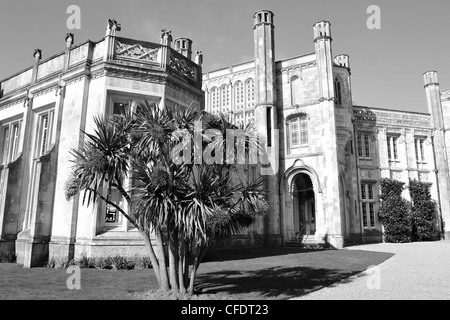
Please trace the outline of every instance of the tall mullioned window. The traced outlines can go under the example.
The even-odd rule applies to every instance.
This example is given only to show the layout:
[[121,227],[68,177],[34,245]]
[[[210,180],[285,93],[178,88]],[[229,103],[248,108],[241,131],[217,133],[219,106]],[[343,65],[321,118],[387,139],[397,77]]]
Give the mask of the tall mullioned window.
[[375,228],[376,224],[375,217],[375,202],[374,189],[374,185],[369,183],[361,183],[361,194],[362,212],[363,228]]
[[242,110],[244,107],[245,100],[244,95],[244,85],[241,81],[237,81],[235,85],[235,98],[236,110]]
[[39,126],[39,130],[37,156],[42,156],[50,150],[51,145],[53,128],[54,118],[54,110],[50,110],[41,114],[40,113]]
[[218,88],[216,87],[214,87],[211,91],[211,113],[214,114],[219,114],[220,112],[220,93]]
[[221,87],[221,105],[222,109],[221,111],[222,113],[226,113],[229,111],[230,103],[230,87],[227,85],[225,85]]
[[399,162],[398,145],[398,141],[399,137],[398,136],[390,135],[392,136],[387,136],[387,143],[388,159],[391,166],[398,162]]
[[424,144],[425,138],[421,137],[417,137],[414,139],[415,149],[415,154],[418,165],[426,163],[426,161],[424,149]]
[[364,158],[368,159],[371,158],[370,138],[370,134],[358,134],[357,137],[358,158]]
[[255,122],[255,115],[253,111],[249,111],[251,112],[246,112],[246,117],[245,124],[247,125],[251,123],[254,124]]
[[252,79],[248,79],[246,82],[245,88],[246,92],[246,108],[254,108],[255,106],[255,91],[254,80]]
[[6,164],[10,162],[15,160],[18,154],[20,136],[22,121],[17,121],[3,126],[1,136],[2,142],[2,146],[1,163]]
[[308,129],[307,118],[305,117],[299,117],[290,121],[289,124],[290,140],[290,144],[291,148],[296,148],[306,146],[308,145]]
[[234,116],[234,124],[238,126],[244,125],[244,113],[242,112],[240,113],[236,113]]

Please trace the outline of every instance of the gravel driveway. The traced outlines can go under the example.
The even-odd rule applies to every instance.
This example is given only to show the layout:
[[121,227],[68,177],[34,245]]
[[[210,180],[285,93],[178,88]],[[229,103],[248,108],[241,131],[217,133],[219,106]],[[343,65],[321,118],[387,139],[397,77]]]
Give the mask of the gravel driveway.
[[414,243],[400,244],[390,244],[386,243],[365,245],[350,247],[343,250],[362,250],[393,253],[394,256],[377,266],[358,275],[306,295],[294,300],[413,300],[421,300],[450,299],[450,241]]

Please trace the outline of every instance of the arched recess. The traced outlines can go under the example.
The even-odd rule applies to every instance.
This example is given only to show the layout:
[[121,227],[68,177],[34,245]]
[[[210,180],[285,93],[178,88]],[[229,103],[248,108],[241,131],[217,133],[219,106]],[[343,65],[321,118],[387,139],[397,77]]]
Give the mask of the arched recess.
[[294,75],[290,80],[291,98],[291,102],[292,106],[300,105],[302,97],[301,96],[301,79],[298,75]]
[[[280,187],[281,199],[281,223],[282,237],[283,241],[295,238],[299,233],[313,238],[320,227],[319,223],[318,214],[321,210],[320,206],[322,205],[321,198],[322,190],[318,175],[313,168],[305,164],[301,160],[297,160],[291,168],[286,171],[282,178]],[[302,214],[299,210],[299,205],[294,202],[300,200],[301,195],[295,194],[299,191],[311,191],[305,188],[307,190],[298,190],[298,186],[307,186],[307,179],[311,182],[312,189],[310,194],[309,192],[307,201],[313,201],[307,206],[308,213],[303,217],[308,217],[310,225],[302,231],[299,224],[302,220],[295,215]],[[299,178],[305,180],[306,184],[299,183]]]

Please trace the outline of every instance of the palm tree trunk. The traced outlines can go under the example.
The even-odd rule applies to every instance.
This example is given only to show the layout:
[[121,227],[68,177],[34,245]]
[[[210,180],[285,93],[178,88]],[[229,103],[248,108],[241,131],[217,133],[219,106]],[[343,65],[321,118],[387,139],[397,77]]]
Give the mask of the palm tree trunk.
[[143,230],[145,231],[140,231],[141,235],[143,238],[146,247],[150,255],[150,259],[152,264],[153,269],[159,285],[161,288],[161,279],[159,270],[160,268],[159,264],[152,245],[151,242],[150,236],[147,230]]
[[194,287],[196,275],[198,267],[198,260],[200,256],[201,251],[201,247],[199,246],[200,247],[196,247],[195,255],[194,256],[194,260],[191,272],[189,289],[188,291],[189,295],[193,295],[194,291]]
[[186,292],[185,273],[184,275],[185,267],[185,247],[184,242],[181,241],[178,248],[179,252],[178,261],[178,273],[179,289],[181,293],[185,294]]
[[155,235],[156,233],[156,243],[158,248],[158,252],[157,256],[159,261],[159,266],[160,266],[159,270],[161,282],[160,284],[160,288],[164,291],[169,291],[170,289],[169,278],[168,279],[167,267],[166,263],[164,246],[162,236],[161,230],[156,230]]
[[190,250],[190,245],[188,244],[184,244],[184,282],[186,289],[189,285],[189,267],[191,251]]
[[169,278],[172,291],[179,292],[178,271],[178,232],[175,227],[173,222],[168,223],[169,245],[168,251],[169,257]]

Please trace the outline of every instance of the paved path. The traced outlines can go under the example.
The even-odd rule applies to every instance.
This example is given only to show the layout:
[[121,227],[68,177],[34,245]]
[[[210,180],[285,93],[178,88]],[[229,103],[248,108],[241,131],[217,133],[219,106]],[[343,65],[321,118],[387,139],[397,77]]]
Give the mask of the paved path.
[[398,300],[419,300],[450,299],[450,241],[400,244],[390,244],[384,243],[350,247],[343,250],[362,250],[394,253],[395,255],[375,268],[370,268],[363,273],[296,299],[297,300]]

